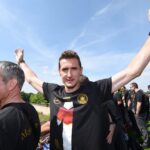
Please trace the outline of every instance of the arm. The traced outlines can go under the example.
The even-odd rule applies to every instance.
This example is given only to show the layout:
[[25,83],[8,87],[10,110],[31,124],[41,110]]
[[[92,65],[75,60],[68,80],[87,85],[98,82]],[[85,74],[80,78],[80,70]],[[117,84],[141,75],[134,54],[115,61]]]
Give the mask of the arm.
[[142,103],[141,102],[137,102],[136,111],[135,115],[136,114],[138,116],[141,109],[141,105]]
[[50,121],[48,121],[42,125],[41,126],[41,135],[43,135],[49,132],[50,132]]
[[33,88],[34,88],[38,91],[42,93],[43,93],[42,84],[43,86],[43,81],[42,81],[39,79],[38,79],[37,75],[33,72],[25,62],[24,59],[24,53],[23,49],[18,48],[18,49],[15,50],[17,63],[18,63],[23,70],[25,74],[26,81],[30,84],[31,84]]
[[131,106],[131,99],[128,99],[128,108],[132,107]]
[[111,118],[110,114],[108,114],[110,123],[109,128],[109,132],[106,138],[108,144],[111,144],[112,142],[113,136],[115,131],[116,125],[116,124],[112,122],[112,118]]
[[130,64],[129,64],[127,68],[113,76],[112,77],[112,93],[118,89],[122,86],[126,84],[132,80],[133,79],[139,76],[140,76],[140,75],[148,63],[149,63],[150,59],[150,36],[145,43],[143,47],[133,59]]
[[[140,75],[148,63],[149,63],[150,59],[150,38],[149,36],[145,43],[143,47],[133,59],[130,64],[129,64],[127,68],[113,76],[112,77],[112,92],[116,91],[118,89],[122,86],[126,84],[132,80],[133,79],[139,76],[140,76]],[[150,11],[149,9],[148,13],[149,21],[150,19]]]

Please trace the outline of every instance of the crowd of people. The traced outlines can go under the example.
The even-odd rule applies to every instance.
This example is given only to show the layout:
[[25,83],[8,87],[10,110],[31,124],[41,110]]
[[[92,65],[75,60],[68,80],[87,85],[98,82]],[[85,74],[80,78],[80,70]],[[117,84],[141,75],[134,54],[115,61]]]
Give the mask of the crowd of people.
[[120,149],[128,150],[139,150],[144,148],[142,147],[147,147],[148,141],[148,134],[145,122],[148,118],[149,112],[148,102],[144,98],[146,97],[143,91],[139,89],[137,83],[131,83],[130,92],[122,94],[123,89],[127,91],[123,86],[125,85],[135,78],[140,76],[143,71],[150,61],[150,37],[148,37],[143,46],[126,68],[118,73],[108,78],[102,79],[95,81],[91,81],[83,77],[83,67],[79,56],[74,50],[67,50],[63,52],[59,58],[58,67],[59,73],[63,83],[63,85],[59,85],[55,83],[48,83],[41,80],[38,77],[30,68],[25,61],[24,50],[18,47],[15,52],[17,64],[7,61],[0,61],[0,142],[0,150],[35,150],[38,144],[41,131],[39,118],[37,113],[33,106],[25,102],[21,97],[20,93],[25,79],[32,86],[39,92],[41,92],[50,103],[50,119],[48,123],[50,136],[50,150],[122,150]]
[[116,102],[117,109],[119,113],[117,114],[120,115],[121,115],[121,123],[119,122],[123,130],[124,140],[127,146],[127,149],[139,150],[144,148],[149,147],[149,142],[147,126],[146,122],[149,120],[149,116],[150,110],[149,108],[150,104],[149,105],[150,98],[148,94],[150,91],[146,92],[142,91],[144,90],[139,89],[138,84],[134,82],[133,81],[130,85],[130,89],[127,90],[124,86],[114,93],[113,98],[115,104]]

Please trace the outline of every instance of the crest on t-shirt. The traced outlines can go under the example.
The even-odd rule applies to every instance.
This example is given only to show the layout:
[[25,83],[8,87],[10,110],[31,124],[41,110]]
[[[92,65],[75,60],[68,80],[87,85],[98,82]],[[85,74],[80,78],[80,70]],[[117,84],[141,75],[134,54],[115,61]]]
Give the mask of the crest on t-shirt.
[[59,105],[61,104],[61,102],[56,96],[53,100],[54,104]]
[[77,98],[77,102],[80,104],[86,104],[88,102],[88,98],[86,94],[81,93]]

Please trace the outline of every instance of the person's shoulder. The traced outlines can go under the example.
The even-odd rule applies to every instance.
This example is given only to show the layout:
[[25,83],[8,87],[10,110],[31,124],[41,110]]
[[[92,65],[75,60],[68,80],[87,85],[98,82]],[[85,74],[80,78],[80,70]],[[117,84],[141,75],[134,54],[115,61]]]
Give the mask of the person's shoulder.
[[0,118],[6,117],[6,116],[10,115],[15,112],[15,109],[12,107],[6,107],[0,110]]
[[5,106],[3,110],[4,111],[8,113],[13,113],[11,112],[16,113],[18,114],[21,113],[25,111],[30,112],[36,112],[36,110],[30,103],[26,102],[22,103],[11,103]]
[[16,118],[17,120],[17,116],[18,112],[15,110],[17,109],[11,106],[8,107],[6,107],[0,110],[0,124],[5,122],[6,124],[6,122],[11,123],[15,122]]
[[96,82],[102,82],[111,81],[111,77],[107,78],[105,78],[94,81]]
[[103,88],[101,89],[108,87],[112,88],[110,87],[112,87],[112,83],[111,76],[110,78],[106,78],[95,81],[94,84],[98,85],[96,86]]
[[105,78],[94,81],[93,83],[100,84],[111,83],[112,79],[111,81],[111,77],[109,78]]
[[33,116],[33,113],[37,114],[37,112],[34,106],[31,104],[27,102],[23,103],[19,103],[17,107],[21,110],[20,111],[26,112],[28,114],[32,113]]
[[27,102],[23,103],[18,103],[18,105],[20,105],[22,107],[26,108],[27,110],[27,108],[31,109],[35,109],[33,105],[30,103]]
[[51,91],[57,90],[64,87],[63,85],[59,85],[55,83],[53,83],[43,82],[43,88],[46,89],[50,90]]
[[144,95],[144,91],[141,89],[139,89],[136,94],[138,95],[142,95],[140,96]]

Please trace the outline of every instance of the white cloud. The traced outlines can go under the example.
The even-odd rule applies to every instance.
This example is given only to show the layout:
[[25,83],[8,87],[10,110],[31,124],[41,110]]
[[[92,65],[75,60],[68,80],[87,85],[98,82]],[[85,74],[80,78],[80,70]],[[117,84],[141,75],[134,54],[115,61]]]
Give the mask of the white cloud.
[[[105,26],[100,26],[98,29],[92,26],[100,23],[99,22],[107,22],[108,19],[112,19],[111,18],[114,14],[122,9],[129,1],[127,2],[122,2],[121,0],[113,1],[113,0],[110,2],[104,7],[99,10],[91,17],[87,20],[86,24],[81,31],[78,36],[75,37],[70,44],[70,46],[69,47],[80,50],[84,48],[87,48],[96,44],[99,43],[106,41],[109,39],[119,35],[121,33],[125,31],[126,31],[132,27],[128,25],[124,27],[124,26],[119,27],[115,29],[110,27],[109,27],[105,29]],[[101,32],[102,30],[106,30],[104,33],[106,34],[101,34]],[[106,19],[101,20],[101,16],[102,18],[104,15]],[[93,35],[94,33],[94,37],[92,37]],[[106,31],[109,30],[109,34],[108,31]],[[101,29],[102,28],[104,29]],[[91,37],[93,38],[90,38]]]
[[85,33],[86,29],[83,29],[80,34],[76,37],[75,38],[70,44],[69,47],[70,49],[74,49],[77,43],[81,38],[85,36]]
[[105,42],[112,38],[116,37],[123,32],[129,29],[127,28],[123,28],[119,29],[117,31],[115,30],[108,34],[104,36],[105,35],[102,35],[99,37],[100,38],[92,41],[90,41],[84,44],[77,47],[76,49],[80,50],[84,48],[86,48],[98,43]]
[[92,21],[93,21],[98,17],[108,12],[110,8],[112,5],[112,0],[111,2],[106,5],[106,6],[102,8],[93,15],[90,19]]

